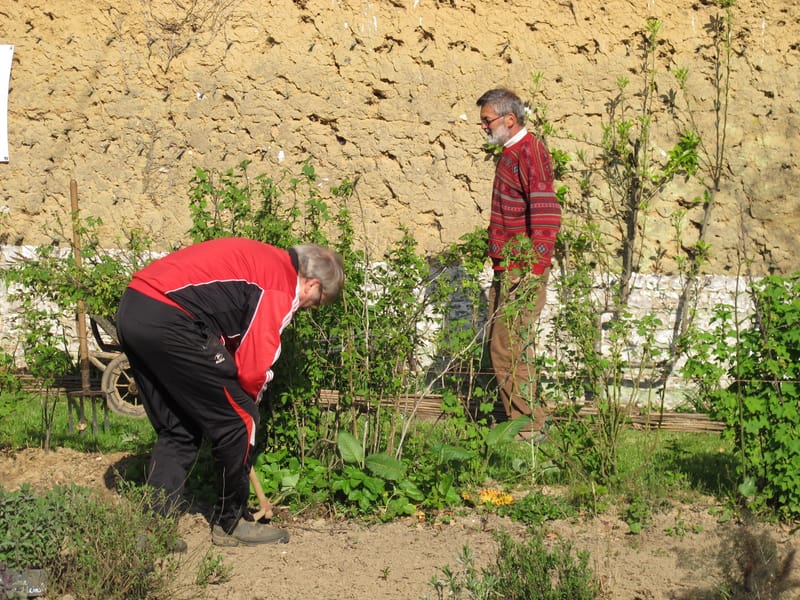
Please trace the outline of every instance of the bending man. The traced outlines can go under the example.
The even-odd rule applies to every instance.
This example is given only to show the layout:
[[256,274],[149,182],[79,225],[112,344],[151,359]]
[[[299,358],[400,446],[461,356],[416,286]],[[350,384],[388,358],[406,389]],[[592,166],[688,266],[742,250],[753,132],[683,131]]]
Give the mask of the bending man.
[[146,413],[158,436],[151,456],[148,481],[157,493],[155,509],[165,515],[180,507],[181,494],[189,470],[197,456],[203,436],[209,438],[216,471],[217,498],[212,517],[212,541],[218,545],[259,544],[289,541],[287,531],[254,522],[247,508],[250,470],[254,460],[255,435],[260,420],[257,405],[273,376],[272,367],[281,352],[281,334],[297,310],[311,308],[335,299],[343,288],[344,274],[341,257],[332,250],[314,245],[301,245],[285,250],[251,240],[226,237],[193,245],[158,259],[135,274],[123,296],[117,315],[118,338],[129,360]]

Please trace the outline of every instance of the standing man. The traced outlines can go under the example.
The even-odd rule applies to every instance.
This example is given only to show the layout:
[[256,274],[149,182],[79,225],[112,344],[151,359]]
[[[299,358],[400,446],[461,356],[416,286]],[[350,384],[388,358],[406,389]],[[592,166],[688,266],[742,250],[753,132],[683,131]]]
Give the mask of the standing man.
[[188,472],[196,458],[204,435],[210,440],[216,473],[217,499],[211,520],[213,544],[227,546],[288,542],[287,531],[254,522],[247,508],[250,470],[254,460],[255,435],[259,422],[258,404],[273,375],[271,368],[281,353],[281,334],[297,310],[311,308],[336,299],[344,285],[343,260],[332,250],[314,245],[300,245],[284,250],[257,241],[228,237],[193,245],[158,259],[135,274],[123,296],[117,315],[118,338],[127,356],[147,414],[158,436],[151,456],[148,481],[156,493],[154,509],[165,516],[178,508]]
[[[523,415],[531,415],[533,432],[542,431],[546,414],[543,403],[537,396],[536,377],[531,350],[537,322],[546,301],[546,290],[556,238],[561,225],[561,208],[554,190],[551,157],[545,144],[528,132],[525,126],[525,106],[516,94],[506,89],[491,89],[476,100],[480,110],[480,123],[489,144],[502,146],[502,153],[498,156],[493,184],[490,221],[488,229],[488,253],[493,263],[494,277],[489,296],[489,353],[499,392],[507,417],[513,419]],[[527,438],[532,428],[526,428]]]

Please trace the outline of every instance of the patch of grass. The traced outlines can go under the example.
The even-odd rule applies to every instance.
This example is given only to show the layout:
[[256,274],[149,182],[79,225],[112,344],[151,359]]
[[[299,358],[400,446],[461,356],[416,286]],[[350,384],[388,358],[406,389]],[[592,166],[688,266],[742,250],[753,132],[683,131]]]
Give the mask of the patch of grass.
[[634,495],[643,495],[651,499],[651,503],[658,504],[658,499],[691,501],[701,495],[715,495],[721,498],[735,496],[738,483],[735,472],[735,459],[730,441],[722,440],[718,433],[708,432],[688,433],[626,430],[620,439],[618,490]]
[[[578,478],[574,472],[563,470],[560,474],[567,503],[579,511],[596,514],[606,511],[610,505],[620,509],[620,517],[628,523],[632,533],[639,533],[651,520],[652,515],[679,502],[691,503],[703,496],[715,496],[721,504],[733,506],[738,495],[733,450],[731,443],[713,432],[673,432],[636,430],[626,428],[619,434],[618,459],[618,471],[613,480],[604,485],[587,478]],[[555,449],[547,444],[541,448],[550,455]]]
[[736,471],[737,458],[733,454],[732,440],[722,440],[718,435],[704,434],[684,434],[666,439],[655,460],[666,469],[684,476],[690,488],[704,494],[726,497],[735,494],[738,482]]
[[[155,433],[147,418],[133,418],[110,413],[108,431],[103,431],[103,412],[98,406],[98,435],[94,437],[90,423],[87,429],[70,433],[68,428],[67,397],[60,397],[57,403],[50,441],[51,447],[64,447],[79,451],[104,452],[122,452],[141,453],[149,451],[155,440]],[[4,407],[3,417],[0,421],[0,447],[18,448],[42,446],[44,432],[41,417],[41,399],[37,394],[22,393],[0,394],[0,406]],[[87,418],[91,420],[91,408],[88,402],[85,410]]]

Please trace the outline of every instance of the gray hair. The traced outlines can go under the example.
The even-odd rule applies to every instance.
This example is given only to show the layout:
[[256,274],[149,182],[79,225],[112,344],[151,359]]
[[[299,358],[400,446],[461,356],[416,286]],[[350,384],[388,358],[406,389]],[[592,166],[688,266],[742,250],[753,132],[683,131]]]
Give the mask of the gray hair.
[[504,88],[495,88],[484,93],[476,102],[477,106],[481,107],[487,105],[494,109],[498,115],[504,115],[510,113],[514,114],[519,124],[524,125],[527,116],[526,114],[525,105],[516,93]]
[[314,244],[301,244],[292,247],[298,258],[298,274],[303,277],[320,281],[324,303],[330,302],[339,296],[343,288],[345,275],[343,261],[340,255],[332,249]]

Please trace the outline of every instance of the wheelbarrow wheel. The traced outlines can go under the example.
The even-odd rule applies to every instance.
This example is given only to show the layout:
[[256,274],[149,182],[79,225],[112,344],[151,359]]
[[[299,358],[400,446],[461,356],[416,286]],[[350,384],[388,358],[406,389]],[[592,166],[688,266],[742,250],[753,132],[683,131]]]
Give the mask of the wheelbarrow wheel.
[[139,401],[137,385],[130,371],[130,364],[125,354],[121,354],[110,361],[102,374],[101,388],[105,396],[109,408],[117,414],[133,417],[146,417],[143,405]]

